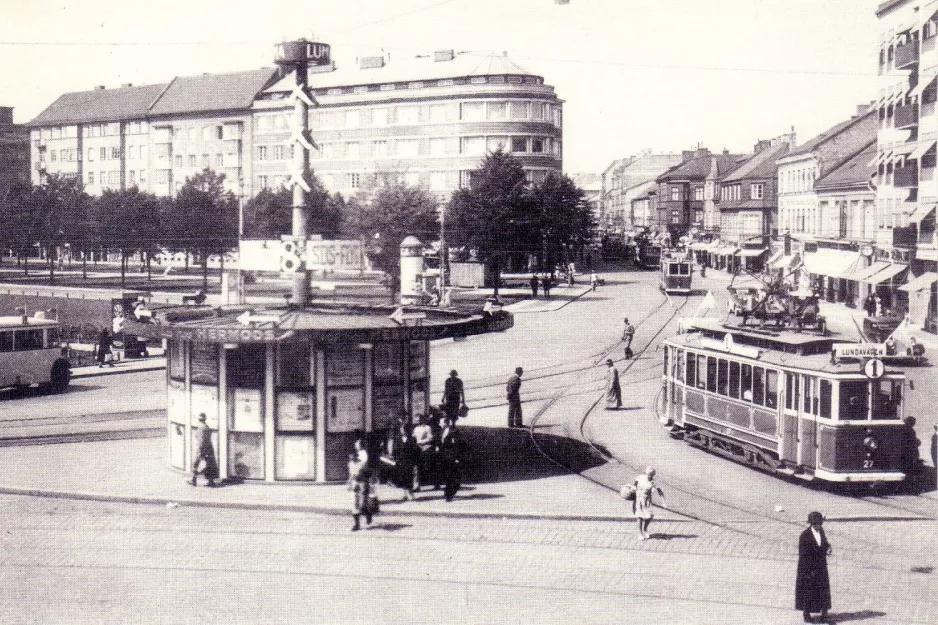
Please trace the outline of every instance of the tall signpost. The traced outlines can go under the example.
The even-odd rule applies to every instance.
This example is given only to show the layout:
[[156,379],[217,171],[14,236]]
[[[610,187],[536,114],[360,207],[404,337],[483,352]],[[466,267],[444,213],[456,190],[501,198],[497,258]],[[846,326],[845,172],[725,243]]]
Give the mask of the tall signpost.
[[311,189],[309,182],[310,166],[310,152],[314,146],[309,133],[309,107],[316,103],[308,90],[308,68],[312,65],[328,65],[331,61],[331,50],[328,44],[312,42],[302,39],[276,44],[275,63],[294,72],[296,85],[292,93],[294,100],[294,113],[292,142],[294,146],[293,167],[290,174],[290,181],[293,186],[292,219],[291,236],[284,239],[284,246],[290,246],[300,261],[287,270],[294,272],[292,287],[292,303],[302,307],[309,303],[310,282],[305,260],[305,246],[308,235],[305,208],[306,195]]

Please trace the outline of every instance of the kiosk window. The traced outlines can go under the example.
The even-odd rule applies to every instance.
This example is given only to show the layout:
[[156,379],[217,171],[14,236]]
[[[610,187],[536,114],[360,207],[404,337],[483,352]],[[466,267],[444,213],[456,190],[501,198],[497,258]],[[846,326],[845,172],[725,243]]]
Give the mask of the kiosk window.
[[729,396],[738,399],[740,396],[740,363],[736,362],[729,362]]
[[868,417],[868,403],[869,383],[865,381],[845,381],[840,383],[839,388],[839,419],[844,420],[866,420]]

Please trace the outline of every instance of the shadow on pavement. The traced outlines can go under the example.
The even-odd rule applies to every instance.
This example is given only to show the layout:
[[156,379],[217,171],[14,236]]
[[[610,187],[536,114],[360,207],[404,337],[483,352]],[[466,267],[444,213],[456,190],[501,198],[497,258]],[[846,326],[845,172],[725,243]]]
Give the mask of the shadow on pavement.
[[854,612],[832,613],[828,613],[828,621],[832,623],[837,623],[863,620],[883,617],[887,614],[881,611],[865,610]]
[[380,530],[387,531],[391,532],[398,531],[412,527],[410,524],[396,523],[376,523],[366,528],[369,530]]
[[693,534],[680,534],[658,533],[652,533],[650,538],[657,540],[691,539],[699,538],[699,535]]
[[[485,483],[530,480],[560,475],[569,475],[569,471],[545,458],[531,442],[531,435],[528,429],[487,428],[468,426],[461,429],[469,450],[469,460],[464,478],[467,483]],[[583,443],[566,437],[536,432],[535,439],[544,452],[573,471],[579,472],[606,463],[590,447]]]

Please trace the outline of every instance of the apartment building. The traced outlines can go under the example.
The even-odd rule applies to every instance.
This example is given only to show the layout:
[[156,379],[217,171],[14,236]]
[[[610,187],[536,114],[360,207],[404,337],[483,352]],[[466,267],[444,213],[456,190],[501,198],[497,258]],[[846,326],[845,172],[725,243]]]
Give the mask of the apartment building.
[[721,179],[746,159],[745,155],[731,154],[726,150],[720,154],[712,154],[708,149],[700,147],[695,150],[682,152],[682,163],[672,167],[656,178],[658,189],[657,195],[658,227],[662,232],[669,231],[674,242],[693,228],[698,232],[715,233],[718,228],[716,205],[719,201],[717,192]]
[[17,183],[29,183],[29,131],[24,125],[13,124],[13,107],[0,107],[0,201],[4,198],[12,186]]
[[880,4],[876,11],[880,26],[878,57],[881,87],[877,103],[878,121],[876,171],[876,260],[908,263],[910,270],[905,282],[898,287],[899,292],[907,295],[907,310],[911,322],[932,332],[936,332],[936,282],[938,278],[938,247],[936,243],[935,208],[938,203],[938,178],[936,174],[936,143],[938,136],[938,0],[890,0]]
[[602,176],[601,215],[603,224],[607,231],[631,232],[637,228],[650,225],[652,221],[646,216],[636,216],[632,208],[634,200],[646,195],[648,182],[652,182],[665,171],[681,162],[682,158],[680,154],[663,153],[655,154],[649,149],[638,154],[614,161],[607,167]]
[[[311,156],[311,165],[328,190],[351,196],[372,179],[393,176],[411,185],[422,185],[444,200],[455,190],[469,184],[470,175],[487,153],[500,149],[520,159],[530,182],[541,182],[549,172],[562,173],[562,101],[542,77],[527,71],[503,54],[456,53],[449,49],[413,58],[363,57],[355,64],[310,72],[309,84],[320,106],[310,110],[310,127],[319,147]],[[284,142],[289,138],[295,77],[290,73],[263,90],[253,105],[255,132],[252,154],[254,173],[252,193],[279,185],[289,172],[290,156]]]

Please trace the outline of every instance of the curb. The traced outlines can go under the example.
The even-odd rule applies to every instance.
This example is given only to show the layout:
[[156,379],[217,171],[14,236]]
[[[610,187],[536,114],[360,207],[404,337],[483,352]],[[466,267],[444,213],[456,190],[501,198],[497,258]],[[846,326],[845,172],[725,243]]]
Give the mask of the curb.
[[[100,368],[92,367],[91,370],[73,371],[70,379],[81,378],[114,375],[162,370],[166,368],[165,362],[162,364],[157,364],[147,365],[130,369]],[[86,369],[84,366],[80,369]]]

